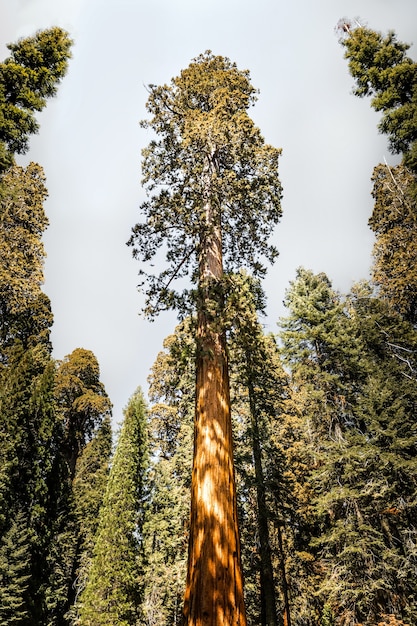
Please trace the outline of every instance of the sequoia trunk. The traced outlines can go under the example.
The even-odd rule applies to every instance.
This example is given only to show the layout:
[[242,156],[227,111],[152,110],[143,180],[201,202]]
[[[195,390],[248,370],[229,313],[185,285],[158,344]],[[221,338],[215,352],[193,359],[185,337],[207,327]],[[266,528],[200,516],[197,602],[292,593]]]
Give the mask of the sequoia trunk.
[[191,493],[191,516],[187,581],[184,606],[184,625],[189,626],[246,626],[238,528],[231,425],[229,380],[226,338],[220,319],[223,298],[221,292],[223,270],[220,222],[219,212],[213,208],[209,192],[204,214],[206,223],[200,249],[198,321],[196,371],[196,400],[194,452]]

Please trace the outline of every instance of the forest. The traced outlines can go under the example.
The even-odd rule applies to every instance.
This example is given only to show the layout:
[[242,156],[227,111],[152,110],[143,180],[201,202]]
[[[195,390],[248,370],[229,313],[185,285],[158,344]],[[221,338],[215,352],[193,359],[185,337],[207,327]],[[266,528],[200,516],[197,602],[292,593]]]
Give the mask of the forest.
[[9,55],[0,65],[0,626],[416,626],[417,614],[417,66],[395,32],[380,33],[353,20],[342,19],[336,32],[356,94],[380,114],[379,131],[386,137],[397,164],[375,163],[372,179],[373,212],[367,223],[375,238],[370,276],[341,294],[326,275],[301,267],[283,295],[286,311],[274,333],[265,333],[263,319],[267,302],[261,280],[279,253],[269,240],[281,220],[283,191],[279,176],[280,149],[267,144],[248,113],[259,97],[248,72],[229,59],[204,51],[166,85],[148,85],[147,119],[140,123],[153,137],[142,155],[142,178],[146,196],[128,242],[146,299],[143,315],[151,320],[171,308],[178,312],[178,325],[165,340],[149,374],[149,391],[132,390],[119,431],[113,433],[112,404],[101,381],[99,363],[92,351],[78,347],[60,361],[52,357],[52,306],[43,288],[44,276],[47,182],[41,163],[18,164],[18,156],[28,152],[30,136],[40,131],[37,117],[65,80],[73,42],[68,32],[55,26],[8,45]]

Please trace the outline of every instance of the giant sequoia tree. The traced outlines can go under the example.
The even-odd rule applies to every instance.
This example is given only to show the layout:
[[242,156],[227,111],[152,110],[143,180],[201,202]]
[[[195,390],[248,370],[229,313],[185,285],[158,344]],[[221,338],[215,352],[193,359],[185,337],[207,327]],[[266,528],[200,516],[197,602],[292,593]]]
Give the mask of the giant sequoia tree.
[[[165,308],[194,304],[197,312],[196,401],[194,462],[192,476],[191,521],[188,570],[184,609],[185,624],[245,624],[233,460],[226,336],[223,321],[224,296],[229,284],[224,273],[245,265],[258,274],[263,274],[262,257],[273,260],[277,253],[267,240],[280,215],[281,187],[278,178],[278,159],[280,151],[266,144],[248,114],[248,108],[255,102],[255,93],[247,71],[241,71],[229,59],[207,52],[197,58],[168,85],[149,87],[148,111],[152,118],[143,124],[156,132],[157,136],[143,153],[144,182],[149,194],[142,206],[144,222],[136,225],[129,243],[134,247],[134,256],[144,262],[153,261],[161,247],[165,254],[166,267],[156,276],[142,270],[147,296],[146,312],[151,316]],[[183,279],[188,273],[195,290],[174,291],[173,284],[176,279]]]

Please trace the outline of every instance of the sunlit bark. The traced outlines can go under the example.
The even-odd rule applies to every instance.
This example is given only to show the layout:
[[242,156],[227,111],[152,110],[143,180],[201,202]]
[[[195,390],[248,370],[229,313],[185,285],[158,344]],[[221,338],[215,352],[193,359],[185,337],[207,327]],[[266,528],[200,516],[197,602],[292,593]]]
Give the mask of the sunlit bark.
[[184,623],[188,626],[246,626],[238,528],[231,425],[230,398],[226,337],[219,316],[222,306],[221,282],[223,273],[222,262],[222,248],[219,209],[212,204],[210,196],[210,166],[206,171],[206,203],[204,208],[205,226],[201,240],[199,264],[199,293],[196,376],[196,401],[194,455],[192,479],[190,537],[187,581],[184,606]]

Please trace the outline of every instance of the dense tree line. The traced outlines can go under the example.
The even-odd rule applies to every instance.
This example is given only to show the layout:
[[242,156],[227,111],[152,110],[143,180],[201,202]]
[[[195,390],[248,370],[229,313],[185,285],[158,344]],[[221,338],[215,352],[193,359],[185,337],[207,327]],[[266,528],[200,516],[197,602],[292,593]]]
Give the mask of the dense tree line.
[[66,32],[54,27],[8,46],[12,54],[0,66],[0,245],[2,253],[0,273],[0,624],[65,624],[92,549],[97,514],[102,500],[111,450],[110,403],[99,377],[99,367],[95,356],[89,350],[77,349],[60,362],[53,359],[50,332],[53,320],[49,298],[42,291],[44,254],[42,235],[48,223],[43,206],[47,193],[42,167],[34,162],[23,168],[15,163],[15,155],[26,152],[30,134],[38,130],[35,112],[45,107],[47,98],[53,96],[66,70],[72,43]]
[[[277,161],[280,151],[266,144],[247,113],[256,96],[248,75],[228,59],[205,52],[167,86],[150,86],[147,123],[158,136],[144,152],[144,180],[149,196],[141,208],[144,221],[134,227],[131,241],[147,295],[147,315],[176,306],[181,321],[158,355],[149,376],[149,406],[140,388],[129,399],[113,450],[110,402],[102,385],[96,357],[80,347],[60,361],[53,360],[50,331],[53,319],[49,300],[42,290],[44,249],[46,181],[40,165],[17,166],[14,155],[27,150],[29,134],[38,131],[34,112],[42,109],[65,73],[72,43],[65,32],[55,28],[9,46],[12,55],[0,66],[0,168],[0,317],[0,625],[157,626],[216,624],[263,626],[410,626],[417,623],[417,403],[416,250],[415,246],[417,186],[416,144],[417,66],[394,33],[384,35],[343,19],[339,24],[340,38],[358,96],[371,96],[371,105],[381,113],[380,129],[401,161],[396,165],[378,164],[373,172],[374,209],[368,223],[375,236],[372,275],[343,294],[334,289],[329,276],[300,267],[285,293],[286,312],[275,335],[264,333],[263,257],[273,262],[277,252],[267,241],[281,214]],[[154,275],[147,268],[161,249],[166,253],[166,268]],[[182,289],[188,275],[191,287]]]

